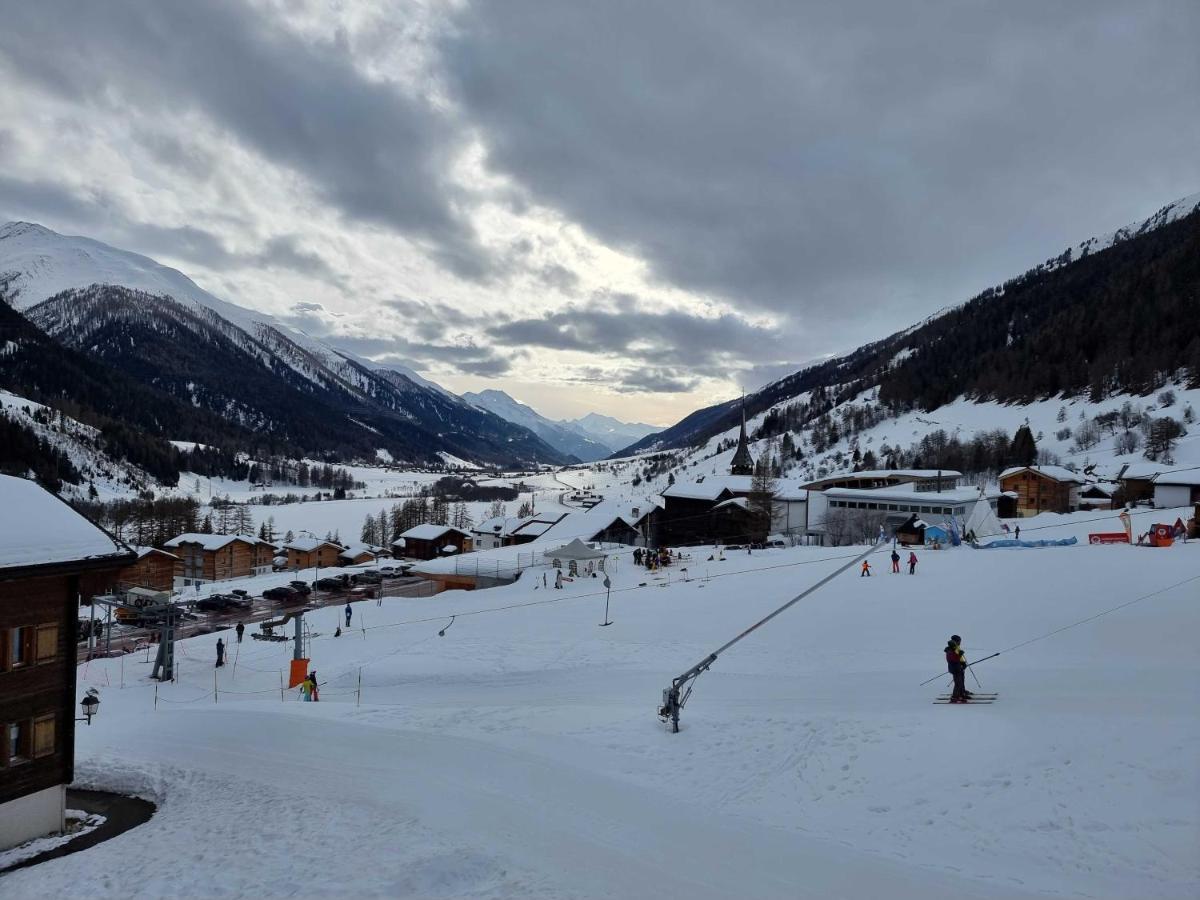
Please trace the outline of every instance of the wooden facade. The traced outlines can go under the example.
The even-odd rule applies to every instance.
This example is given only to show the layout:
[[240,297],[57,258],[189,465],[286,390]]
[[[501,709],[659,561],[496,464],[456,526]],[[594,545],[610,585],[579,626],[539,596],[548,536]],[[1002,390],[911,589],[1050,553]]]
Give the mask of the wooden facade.
[[1016,509],[1018,516],[1029,516],[1044,512],[1064,513],[1073,511],[1072,490],[1075,486],[1074,482],[1062,481],[1033,469],[1022,469],[999,479],[1001,491],[1017,494]]
[[173,554],[153,548],[144,548],[139,551],[139,557],[137,562],[120,570],[116,579],[122,586],[139,587],[161,591],[168,591],[172,589],[176,568],[179,558]]
[[107,559],[15,569],[0,569],[0,805],[72,782],[73,778],[75,719],[80,698],[76,696],[76,635],[80,600],[110,591],[117,580],[121,565],[134,561],[132,553]]
[[340,545],[330,541],[322,542],[311,548],[306,547],[302,549],[288,545],[283,548],[286,552],[287,568],[292,569],[300,569],[316,567],[330,567],[339,565],[339,557],[343,549]]
[[219,547],[209,548],[200,540],[184,540],[170,546],[170,550],[178,557],[174,569],[174,577],[192,581],[215,581],[250,576],[258,569],[271,568],[275,552],[274,546],[264,541],[235,536]]

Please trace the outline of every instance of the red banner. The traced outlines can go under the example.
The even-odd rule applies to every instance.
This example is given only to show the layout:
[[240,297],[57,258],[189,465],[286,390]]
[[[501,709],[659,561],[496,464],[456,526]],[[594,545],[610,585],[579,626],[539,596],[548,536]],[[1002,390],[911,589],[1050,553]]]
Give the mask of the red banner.
[[1130,543],[1128,535],[1123,532],[1114,532],[1110,533],[1089,533],[1089,544],[1105,544]]

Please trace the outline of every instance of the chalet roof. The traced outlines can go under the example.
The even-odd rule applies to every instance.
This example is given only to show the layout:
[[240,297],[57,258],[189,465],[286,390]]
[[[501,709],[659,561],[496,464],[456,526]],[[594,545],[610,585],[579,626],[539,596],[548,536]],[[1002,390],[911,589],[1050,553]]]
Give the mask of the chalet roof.
[[473,534],[506,536],[527,520],[515,517],[508,517],[500,516],[486,519],[473,526],[471,530]]
[[254,536],[243,534],[233,534],[229,535],[198,533],[186,533],[177,536],[165,542],[163,546],[172,548],[179,547],[185,544],[199,544],[205,551],[212,551],[220,549],[232,542],[239,541],[253,545],[257,543],[267,543]]
[[58,497],[30,480],[0,474],[0,507],[7,514],[0,516],[0,569],[99,559],[106,557],[132,557],[130,548],[113,538]]
[[618,500],[605,500],[588,510],[570,512],[544,533],[544,537],[561,539],[578,538],[585,540],[594,540],[596,536],[618,523],[622,523],[636,531],[638,524],[650,513],[659,506],[650,499]]
[[384,548],[360,542],[355,542],[343,545],[339,556],[348,557],[352,557],[367,553],[375,555],[381,552]]
[[284,549],[294,550],[298,552],[310,552],[326,545],[334,547],[340,551],[344,548],[341,544],[331,540],[311,538],[297,538],[282,545]]
[[149,546],[136,546],[132,548],[137,554],[139,560],[144,558],[149,555],[156,553],[167,557],[171,559],[178,559],[179,557],[174,554],[169,553],[161,549]]
[[1002,480],[1016,474],[1027,471],[1037,474],[1054,481],[1064,483],[1087,484],[1086,479],[1080,474],[1072,471],[1062,466],[1047,465],[1043,466],[1021,466],[1008,468],[1001,472],[999,478]]
[[1153,480],[1156,476],[1165,472],[1172,468],[1160,463],[1145,462],[1141,463],[1132,463],[1122,466],[1118,476],[1118,480]]
[[1089,482],[1084,486],[1083,491],[1086,492],[1096,491],[1110,497],[1116,492],[1116,485],[1096,482]]
[[1195,467],[1188,469],[1158,473],[1153,480],[1155,485],[1200,486],[1200,467]]
[[661,493],[664,498],[715,500],[726,490],[734,494],[747,494],[751,491],[752,476],[734,475],[709,475],[699,477],[691,481],[678,481]]
[[469,537],[469,533],[461,529],[452,526],[428,524],[422,524],[409,529],[399,536],[403,539],[410,539],[433,541],[453,532]]

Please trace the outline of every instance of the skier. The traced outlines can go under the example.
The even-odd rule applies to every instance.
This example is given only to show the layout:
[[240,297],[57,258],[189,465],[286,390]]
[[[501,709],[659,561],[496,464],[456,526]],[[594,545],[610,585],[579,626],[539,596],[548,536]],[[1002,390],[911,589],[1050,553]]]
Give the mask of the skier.
[[543,572],[543,588],[544,588],[548,587],[547,574],[548,573]]
[[309,673],[308,678],[310,682],[310,688],[311,698],[313,702],[319,701],[319,689],[316,671],[314,670]]
[[869,561],[865,560],[862,563],[862,568],[860,573],[860,577],[871,577],[871,571]]
[[345,613],[346,627],[349,628],[351,623],[352,613],[352,609],[351,605],[348,601],[345,607]]
[[237,643],[242,644],[245,627],[243,623],[239,622],[235,628],[237,639]]
[[918,559],[916,556],[914,551],[911,551],[908,559],[909,571],[909,575],[915,574],[915,570],[917,565]]
[[900,556],[894,548],[891,554],[892,568],[892,573],[900,573]]
[[952,634],[945,649],[945,653],[948,669],[953,678],[954,686],[950,701],[952,703],[967,703],[972,694],[965,689],[965,673],[967,665],[964,652],[961,648],[962,637]]
[[1015,528],[1015,539],[1019,541],[1020,539],[1020,534],[1021,530],[1018,524]]
[[219,637],[216,646],[216,652],[217,656],[215,666],[218,667],[223,667],[224,663],[225,646],[222,639]]
[[310,681],[310,677],[306,676],[306,678],[301,682],[300,689],[301,696],[303,701],[308,702],[312,701],[312,682]]
[[563,578],[561,570],[556,570],[556,576],[555,589],[562,589],[563,585]]

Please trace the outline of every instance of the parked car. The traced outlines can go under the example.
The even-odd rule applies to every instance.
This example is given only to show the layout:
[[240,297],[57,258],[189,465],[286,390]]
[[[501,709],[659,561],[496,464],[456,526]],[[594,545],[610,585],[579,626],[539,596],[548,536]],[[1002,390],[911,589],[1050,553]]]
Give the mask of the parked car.
[[286,603],[297,603],[303,601],[303,595],[290,586],[277,586],[263,591],[263,597],[268,600],[275,602]]
[[347,589],[350,585],[350,581],[349,576],[344,575],[326,577],[319,579],[316,583],[316,587],[321,590],[334,591]]
[[299,593],[305,596],[311,593],[311,587],[308,582],[297,580],[289,581],[289,586],[296,590]]
[[353,579],[356,584],[371,585],[376,585],[382,583],[383,577],[379,572],[371,571],[364,571],[355,575]]
[[236,590],[232,592],[222,595],[231,609],[247,610],[251,608],[252,604],[252,599],[246,591],[242,590]]
[[233,605],[226,595],[219,594],[215,594],[197,600],[194,605],[197,610],[208,612],[220,612],[230,609]]
[[384,565],[379,568],[379,573],[385,577],[395,577],[400,574],[399,570],[396,566],[390,565]]

